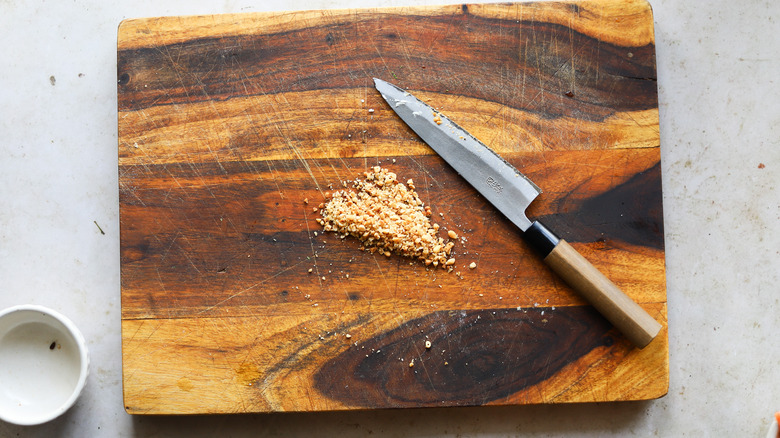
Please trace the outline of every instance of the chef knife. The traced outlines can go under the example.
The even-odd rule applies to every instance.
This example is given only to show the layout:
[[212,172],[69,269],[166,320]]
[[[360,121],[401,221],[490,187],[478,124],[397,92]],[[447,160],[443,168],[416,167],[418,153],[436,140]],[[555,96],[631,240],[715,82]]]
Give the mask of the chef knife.
[[376,88],[395,113],[469,183],[523,232],[524,239],[541,254],[545,263],[567,283],[587,300],[636,346],[642,349],[651,342],[661,329],[661,325],[641,307],[623,292],[569,244],[539,222],[528,220],[525,210],[541,191],[533,182],[488,147],[443,115],[405,90],[380,79],[374,78]]

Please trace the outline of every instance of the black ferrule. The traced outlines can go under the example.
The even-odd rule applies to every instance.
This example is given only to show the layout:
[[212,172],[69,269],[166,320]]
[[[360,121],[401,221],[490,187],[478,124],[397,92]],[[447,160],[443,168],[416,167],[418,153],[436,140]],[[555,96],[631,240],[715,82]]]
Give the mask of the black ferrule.
[[558,244],[560,240],[553,232],[537,221],[534,221],[530,227],[525,232],[523,236],[527,242],[541,254],[544,259]]

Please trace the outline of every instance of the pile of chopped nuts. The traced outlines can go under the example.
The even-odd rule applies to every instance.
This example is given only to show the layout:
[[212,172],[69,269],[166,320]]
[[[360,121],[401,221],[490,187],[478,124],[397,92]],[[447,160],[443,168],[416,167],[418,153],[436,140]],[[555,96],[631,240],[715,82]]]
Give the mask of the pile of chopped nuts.
[[324,227],[325,231],[331,231],[341,234],[342,238],[350,235],[359,239],[367,250],[389,256],[394,253],[408,257],[417,258],[424,261],[426,265],[440,266],[451,270],[456,260],[450,256],[454,244],[453,240],[445,243],[444,239],[438,236],[439,225],[430,221],[431,209],[421,201],[410,178],[405,184],[398,181],[396,174],[376,165],[371,172],[365,172],[363,180],[357,179],[352,183],[355,190],[340,190],[333,193],[331,199],[325,204],[320,205],[321,218],[317,218],[317,222]]

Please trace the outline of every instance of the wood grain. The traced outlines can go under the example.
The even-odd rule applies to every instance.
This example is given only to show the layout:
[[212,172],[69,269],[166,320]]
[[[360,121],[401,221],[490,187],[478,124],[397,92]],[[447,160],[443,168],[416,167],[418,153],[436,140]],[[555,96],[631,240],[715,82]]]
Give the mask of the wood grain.
[[[371,77],[385,78],[414,91],[501,154],[545,190],[527,212],[553,228],[656,319],[666,323],[666,299],[658,115],[651,9],[641,0],[554,2],[138,19],[122,22],[118,33],[119,187],[121,239],[123,378],[126,409],[134,414],[178,414],[634,400],[663,396],[668,383],[668,344],[665,330],[645,349],[637,350],[547,268],[521,240],[517,230],[410,131],[373,90]],[[357,242],[320,230],[314,209],[333,191],[374,165],[388,166],[403,179],[412,178],[437,223],[463,237],[454,248],[457,275],[410,260],[363,252]]]

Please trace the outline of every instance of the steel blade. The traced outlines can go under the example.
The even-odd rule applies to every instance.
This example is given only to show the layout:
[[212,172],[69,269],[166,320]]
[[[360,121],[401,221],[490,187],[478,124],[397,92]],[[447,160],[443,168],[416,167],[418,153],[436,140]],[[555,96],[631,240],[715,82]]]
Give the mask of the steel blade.
[[481,194],[519,228],[525,231],[531,226],[531,222],[525,214],[525,210],[541,191],[532,181],[488,147],[455,123],[405,90],[380,79],[374,78],[376,88],[400,118]]

